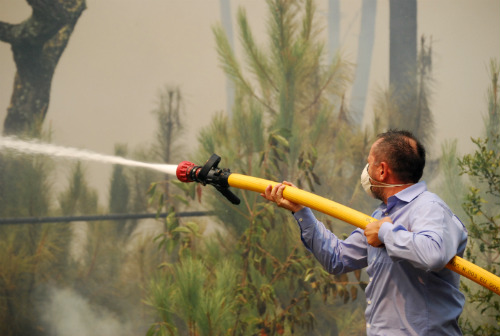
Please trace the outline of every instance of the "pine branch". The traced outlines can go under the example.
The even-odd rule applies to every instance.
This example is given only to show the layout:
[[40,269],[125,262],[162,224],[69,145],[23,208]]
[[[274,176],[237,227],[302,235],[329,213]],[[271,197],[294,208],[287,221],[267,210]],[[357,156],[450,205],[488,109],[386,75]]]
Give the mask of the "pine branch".
[[225,72],[237,83],[239,83],[246,92],[253,97],[263,105],[272,113],[276,114],[276,110],[272,106],[265,102],[263,98],[259,97],[250,83],[245,79],[243,75],[240,67],[232,49],[229,43],[226,35],[222,27],[217,26],[212,29],[216,38],[217,46],[217,51]]
[[332,83],[337,84],[342,76],[341,72],[342,66],[339,59],[335,64],[333,64],[323,85],[317,90],[316,94],[308,105],[301,109],[299,113],[302,114],[313,106],[317,104],[324,94],[325,92]]
[[246,51],[247,59],[250,63],[253,70],[254,74],[256,74],[262,86],[268,86],[264,84],[266,83],[267,82],[277,93],[278,89],[270,75],[272,73],[270,68],[266,63],[264,55],[257,49],[250,29],[249,28],[247,19],[244,10],[240,9],[238,13],[238,19],[243,45]]

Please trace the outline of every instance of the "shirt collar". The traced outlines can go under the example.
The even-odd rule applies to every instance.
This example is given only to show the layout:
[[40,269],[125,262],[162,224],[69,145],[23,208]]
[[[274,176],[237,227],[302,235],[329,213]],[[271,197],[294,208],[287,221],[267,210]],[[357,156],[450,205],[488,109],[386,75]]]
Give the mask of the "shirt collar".
[[401,202],[409,203],[410,202],[424,192],[427,191],[427,186],[425,181],[421,181],[417,183],[410,186],[406,188],[394,195],[388,198],[387,207],[389,209],[393,207],[396,203]]

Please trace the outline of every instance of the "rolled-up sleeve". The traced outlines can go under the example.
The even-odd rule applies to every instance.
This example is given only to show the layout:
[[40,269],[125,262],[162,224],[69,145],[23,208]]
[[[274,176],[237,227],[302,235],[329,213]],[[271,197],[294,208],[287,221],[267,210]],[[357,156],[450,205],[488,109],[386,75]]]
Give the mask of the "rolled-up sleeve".
[[453,214],[447,209],[437,202],[430,202],[423,206],[413,208],[411,216],[405,216],[405,220],[412,220],[408,223],[402,223],[401,221],[395,220],[394,224],[390,223],[383,223],[379,231],[379,238],[385,245],[388,254],[391,258],[407,260],[416,267],[428,271],[436,271],[440,270],[456,255],[463,236],[463,227],[455,219]]

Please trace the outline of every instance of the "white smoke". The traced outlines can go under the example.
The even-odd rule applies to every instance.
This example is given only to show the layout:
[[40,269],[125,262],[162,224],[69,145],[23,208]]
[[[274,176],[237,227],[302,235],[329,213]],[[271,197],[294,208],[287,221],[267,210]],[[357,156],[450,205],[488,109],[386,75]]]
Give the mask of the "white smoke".
[[48,292],[49,299],[41,309],[41,316],[42,321],[47,328],[48,334],[52,336],[65,336],[69,335],[76,336],[112,336],[116,335],[125,336],[132,335],[133,326],[127,322],[123,322],[114,314],[103,307],[99,307],[89,303],[89,301],[71,289],[63,289],[51,288]]

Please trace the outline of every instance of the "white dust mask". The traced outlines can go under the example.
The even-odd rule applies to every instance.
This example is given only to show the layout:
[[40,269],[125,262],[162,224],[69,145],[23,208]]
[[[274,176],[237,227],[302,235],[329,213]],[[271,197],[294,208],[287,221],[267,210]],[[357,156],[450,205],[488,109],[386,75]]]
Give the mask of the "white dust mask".
[[[371,197],[376,198],[377,198],[377,195],[373,192],[371,188],[374,187],[386,188],[389,187],[396,187],[408,185],[414,183],[398,184],[389,184],[376,181],[380,184],[372,184],[370,180],[371,178],[368,172],[368,170],[369,164],[367,164],[363,170],[361,176],[361,184],[363,188]],[[376,180],[373,179],[375,182]]]

